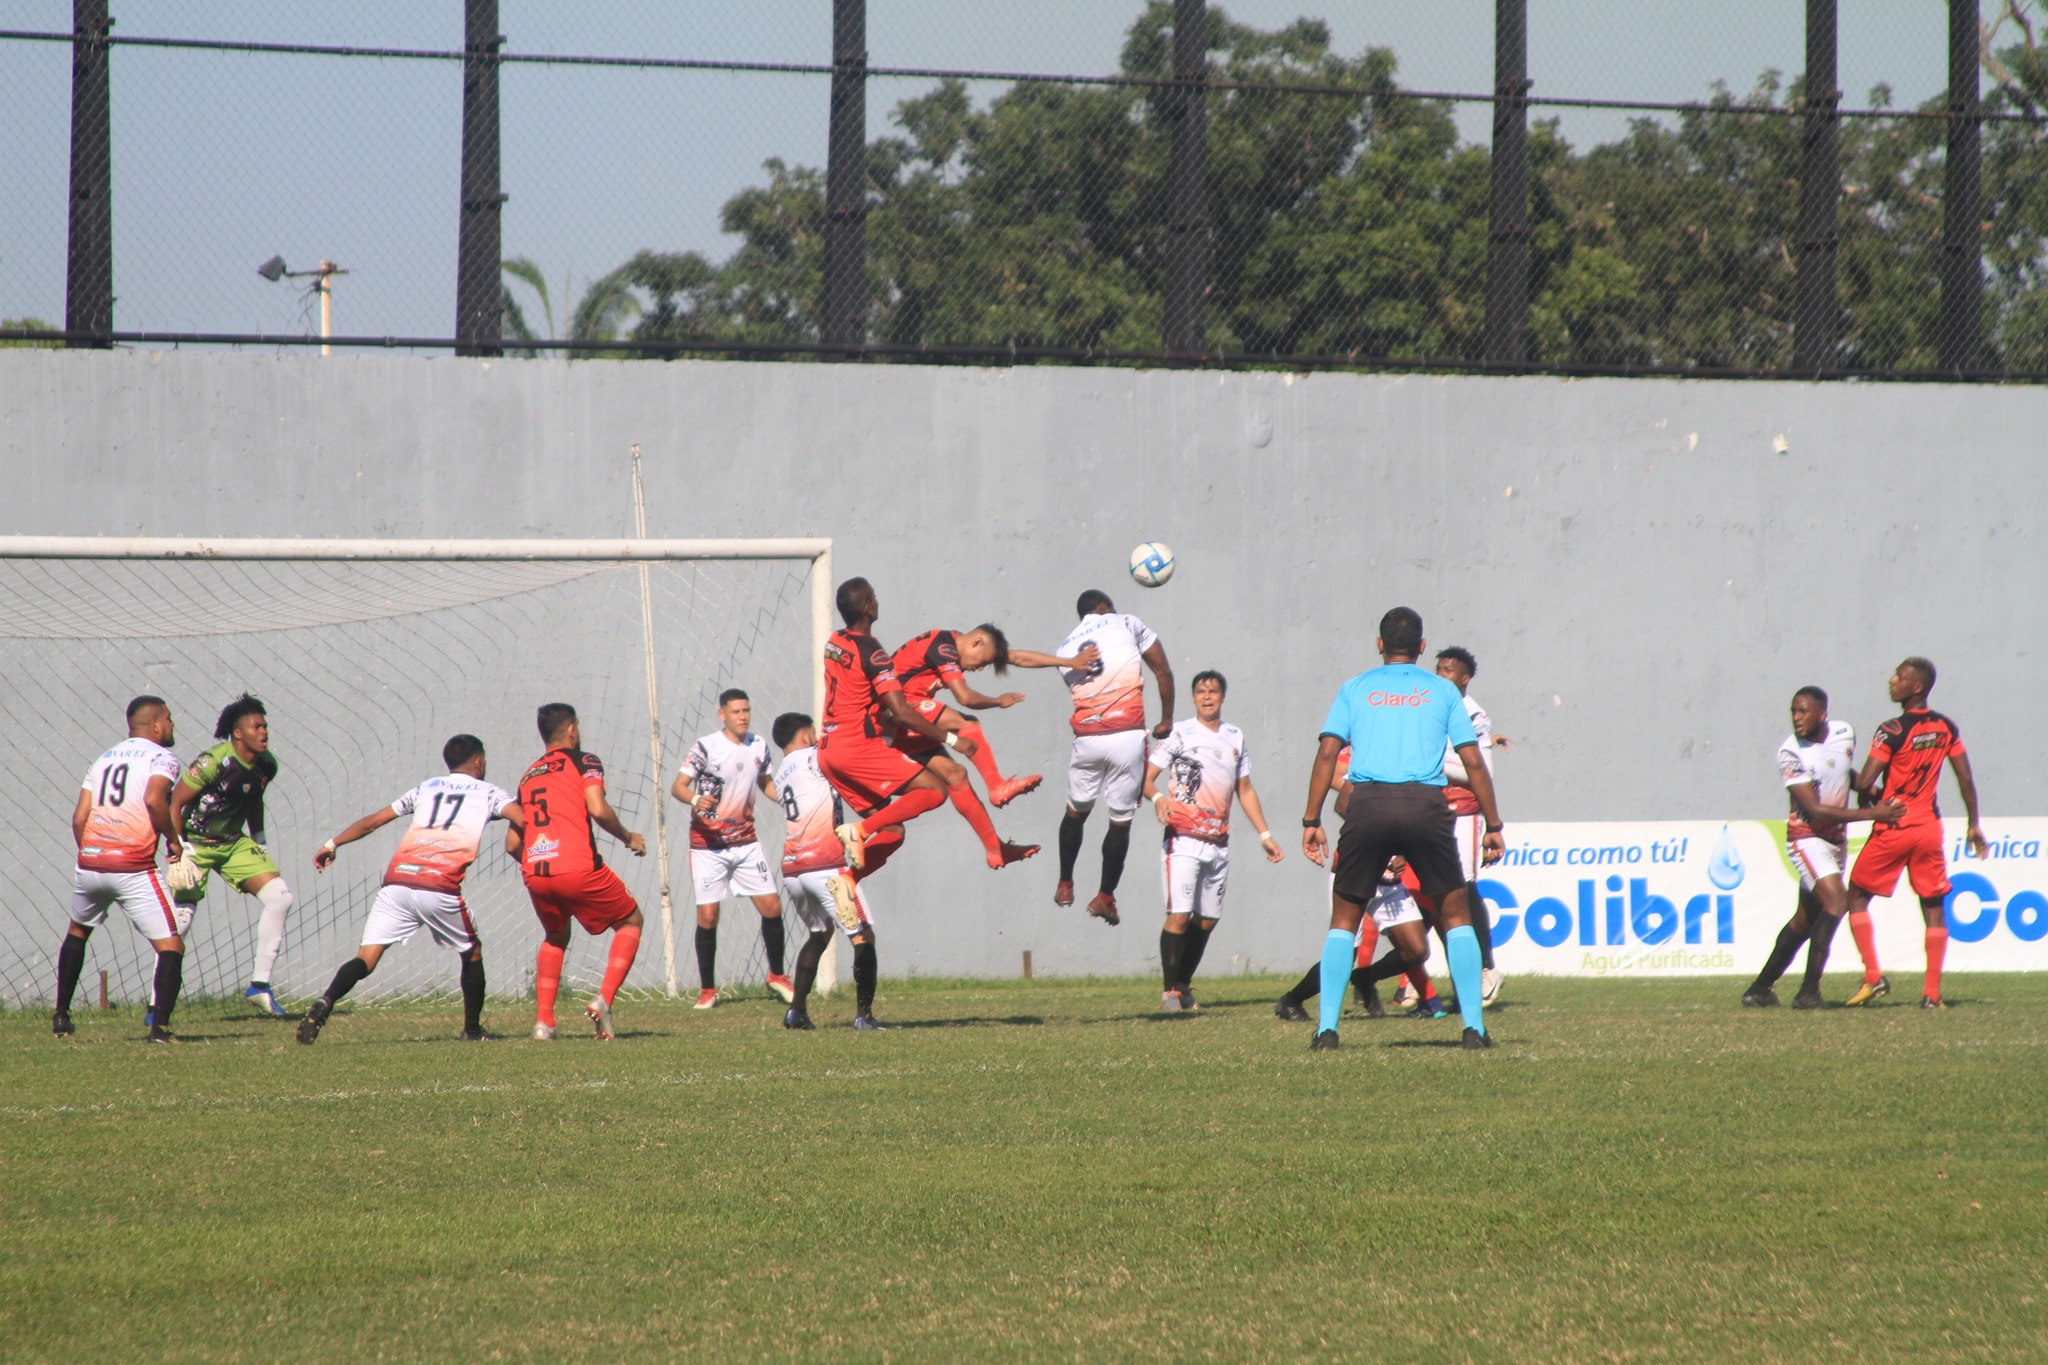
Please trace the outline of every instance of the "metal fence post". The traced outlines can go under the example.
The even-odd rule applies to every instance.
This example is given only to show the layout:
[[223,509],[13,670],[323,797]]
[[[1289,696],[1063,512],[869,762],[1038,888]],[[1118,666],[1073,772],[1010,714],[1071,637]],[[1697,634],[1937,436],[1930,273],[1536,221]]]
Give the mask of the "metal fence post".
[[[111,163],[108,0],[74,0],[70,190],[65,329],[72,332],[110,333],[113,325],[113,275],[111,227]],[[69,347],[107,347],[107,341],[71,340]]]
[[1205,0],[1174,0],[1173,87],[1171,95],[1168,231],[1163,277],[1163,349],[1195,355],[1205,349],[1211,228],[1207,190],[1206,99],[1207,51],[1207,13]]
[[1487,362],[1519,365],[1526,363],[1529,298],[1528,226],[1527,67],[1526,0],[1496,0],[1495,68],[1488,246],[1488,264],[1483,345]]
[[821,338],[825,343],[858,346],[867,340],[867,302],[864,222],[867,209],[865,145],[865,0],[833,0],[833,52],[829,114],[825,236],[821,308]]
[[1837,215],[1840,192],[1838,144],[1837,33],[1837,0],[1807,0],[1805,110],[1797,242],[1794,325],[1794,369],[1805,373],[1836,367],[1840,315],[1837,288]]
[[1976,0],[1948,0],[1949,75],[1947,152],[1943,192],[1943,247],[1938,346],[1940,368],[1958,373],[1973,371],[1980,365],[1982,274],[1979,61],[1979,12]]
[[465,38],[460,217],[458,255],[456,354],[466,356],[502,355],[502,205],[506,198],[500,187],[499,65],[498,0],[465,0]]

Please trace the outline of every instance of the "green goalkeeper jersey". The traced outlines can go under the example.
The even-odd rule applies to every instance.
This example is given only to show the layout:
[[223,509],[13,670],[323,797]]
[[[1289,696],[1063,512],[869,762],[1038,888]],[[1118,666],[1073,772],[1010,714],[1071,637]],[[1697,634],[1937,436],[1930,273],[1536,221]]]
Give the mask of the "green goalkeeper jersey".
[[269,751],[257,755],[252,764],[246,764],[236,755],[232,742],[225,741],[200,754],[187,768],[182,783],[200,794],[190,799],[183,810],[182,832],[185,838],[203,843],[226,844],[241,838],[245,828],[260,841],[263,834],[263,792],[278,772],[278,762]]

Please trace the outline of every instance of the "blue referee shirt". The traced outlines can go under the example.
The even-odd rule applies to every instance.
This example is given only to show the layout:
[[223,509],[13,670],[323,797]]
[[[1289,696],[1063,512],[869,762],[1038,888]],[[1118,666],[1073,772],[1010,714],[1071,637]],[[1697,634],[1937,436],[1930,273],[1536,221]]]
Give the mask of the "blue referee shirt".
[[1445,785],[1443,762],[1447,747],[1478,743],[1456,685],[1413,663],[1387,664],[1354,677],[1341,685],[1321,731],[1351,745],[1352,756],[1348,779],[1353,783]]

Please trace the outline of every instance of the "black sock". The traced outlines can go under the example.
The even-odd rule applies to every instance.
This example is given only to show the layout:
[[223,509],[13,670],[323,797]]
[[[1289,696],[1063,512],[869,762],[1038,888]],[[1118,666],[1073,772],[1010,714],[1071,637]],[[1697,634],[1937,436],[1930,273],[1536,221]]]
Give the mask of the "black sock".
[[1410,968],[1416,965],[1399,948],[1364,969],[1367,982],[1375,982],[1405,975]]
[[876,985],[878,968],[873,931],[869,930],[865,935],[867,941],[855,944],[853,959],[853,973],[857,994],[857,1013],[871,1014]]
[[1299,1006],[1320,994],[1320,963],[1311,966],[1297,984],[1287,992],[1283,999]]
[[761,921],[761,932],[767,963],[768,975],[783,976],[785,965],[785,929],[781,916],[765,917]]
[[1113,894],[1120,880],[1124,868],[1130,840],[1130,826],[1128,822],[1119,824],[1111,822],[1102,844],[1102,872],[1100,890],[1105,895]]
[[1375,981],[1368,967],[1355,967],[1350,978],[1352,987],[1361,1002],[1373,992]]
[[799,1010],[806,1010],[808,997],[814,987],[816,975],[822,956],[832,937],[831,930],[813,931],[799,949],[793,981],[793,1007]]
[[1823,912],[1815,917],[1810,927],[1808,952],[1801,992],[1818,993],[1833,939],[1841,924],[1841,918]]
[[1181,986],[1190,986],[1202,960],[1213,929],[1205,929],[1192,922],[1185,933],[1180,966],[1181,974],[1179,979]]
[[331,1005],[344,997],[359,983],[370,975],[370,968],[359,957],[351,957],[337,971],[325,993],[325,997]]
[[1478,893],[1477,886],[1467,887],[1467,893],[1470,898],[1471,923],[1481,954],[1482,969],[1490,970],[1495,968],[1490,912]]
[[1085,826],[1085,817],[1068,812],[1063,818],[1058,833],[1059,867],[1059,880],[1069,882],[1073,881],[1075,865],[1082,846]]
[[1185,941],[1190,936],[1184,932],[1178,933],[1163,928],[1160,935],[1160,953],[1163,987],[1167,991],[1174,991],[1182,981],[1181,970]]
[[1802,943],[1806,942],[1810,934],[1810,927],[1801,925],[1801,917],[1796,915],[1781,928],[1769,957],[1751,986],[1752,991],[1768,989],[1782,977]]
[[465,957],[461,960],[460,980],[464,1003],[464,1032],[481,1032],[481,1015],[485,993],[485,975],[481,956],[473,959]]
[[56,1011],[66,1013],[70,1010],[86,958],[87,939],[67,932],[61,945],[58,960]]
[[182,951],[159,951],[157,955],[153,992],[154,1027],[166,1030],[182,984]]
[[695,949],[699,972],[701,989],[715,989],[716,946],[717,928],[699,926],[695,932]]

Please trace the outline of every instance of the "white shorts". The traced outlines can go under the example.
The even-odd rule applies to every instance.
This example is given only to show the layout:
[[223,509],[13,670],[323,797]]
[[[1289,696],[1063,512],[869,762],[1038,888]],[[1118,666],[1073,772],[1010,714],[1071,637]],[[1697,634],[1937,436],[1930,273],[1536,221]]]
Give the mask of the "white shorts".
[[1165,841],[1162,857],[1166,910],[1168,915],[1187,914],[1200,919],[1219,919],[1228,876],[1229,851],[1227,846],[1185,836],[1171,835]]
[[1421,922],[1424,918],[1418,904],[1406,886],[1397,881],[1393,883],[1382,883],[1369,903],[1368,911],[1375,924],[1383,931],[1396,925],[1413,922]]
[[108,905],[118,903],[137,931],[154,942],[185,933],[197,903],[176,903],[154,868],[130,872],[101,871],[79,867],[76,871],[70,917],[73,923],[95,929],[105,923]]
[[[819,870],[784,877],[784,885],[789,894],[790,905],[809,933],[828,931],[838,926],[833,899],[827,884],[829,877],[846,874],[844,868]],[[869,927],[874,923],[870,906],[857,882],[854,896],[859,906],[862,924]]]
[[472,920],[461,894],[388,884],[380,889],[369,915],[361,941],[363,946],[388,946],[408,942],[420,928],[425,927],[438,945],[465,954],[481,946]]
[[1840,845],[1817,836],[1787,841],[1787,853],[1794,867],[1798,872],[1801,889],[1809,891],[1815,890],[1819,882],[1831,876],[1841,876],[1846,863],[1846,843]]
[[1483,840],[1485,829],[1484,814],[1475,813],[1468,815],[1453,815],[1453,830],[1461,867],[1467,881],[1475,881],[1480,875],[1483,868]]
[[1107,734],[1075,736],[1068,771],[1068,798],[1077,809],[1087,809],[1100,797],[1113,820],[1128,821],[1138,808],[1146,764],[1148,733],[1144,728]]
[[776,887],[760,845],[756,843],[719,849],[690,848],[690,859],[697,905],[716,905],[731,895],[745,896],[774,895]]

